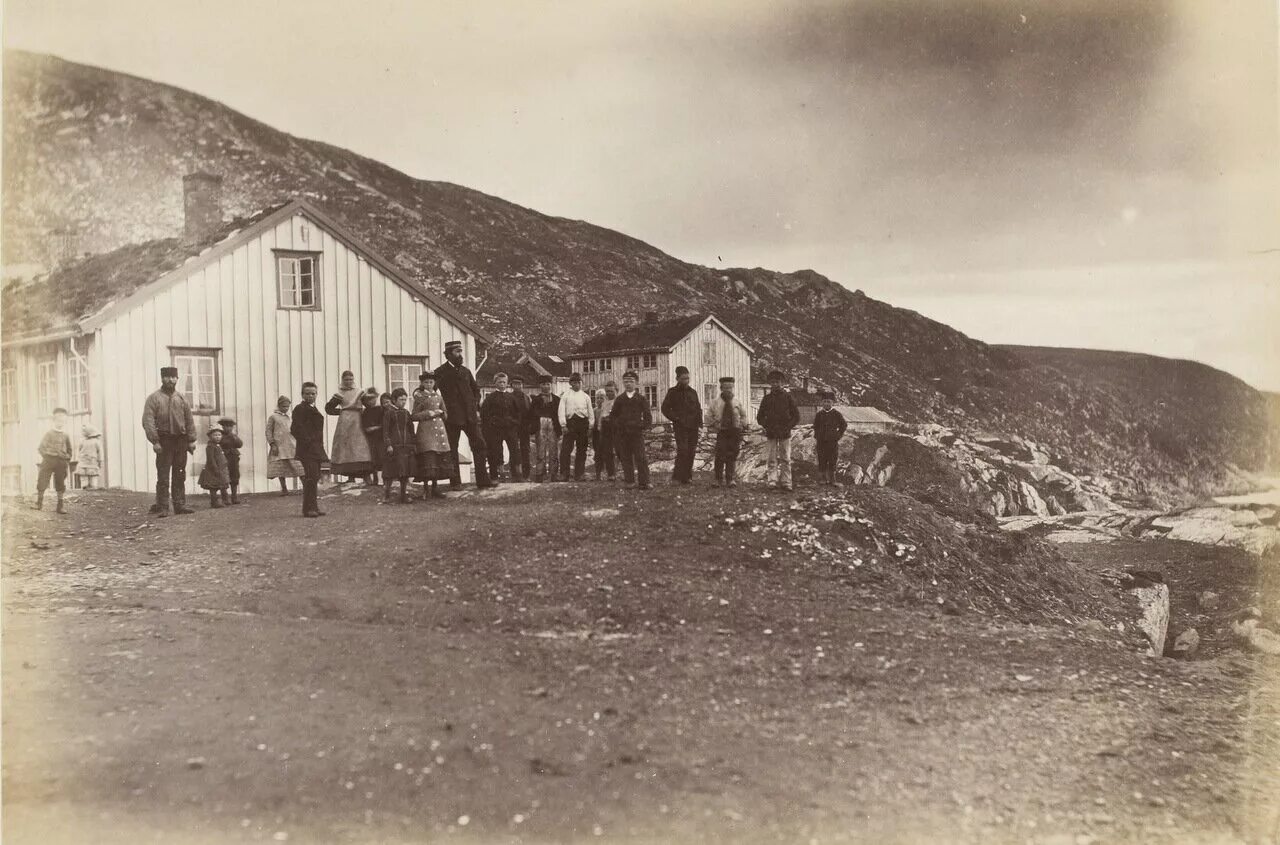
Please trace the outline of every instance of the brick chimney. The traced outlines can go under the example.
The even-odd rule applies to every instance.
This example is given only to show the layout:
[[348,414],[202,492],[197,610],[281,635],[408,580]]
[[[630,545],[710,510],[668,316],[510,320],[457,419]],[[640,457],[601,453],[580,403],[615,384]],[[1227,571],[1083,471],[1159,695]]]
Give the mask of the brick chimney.
[[223,180],[221,176],[203,172],[189,173],[183,177],[184,205],[184,238],[191,243],[202,240],[222,226],[223,221],[221,199]]

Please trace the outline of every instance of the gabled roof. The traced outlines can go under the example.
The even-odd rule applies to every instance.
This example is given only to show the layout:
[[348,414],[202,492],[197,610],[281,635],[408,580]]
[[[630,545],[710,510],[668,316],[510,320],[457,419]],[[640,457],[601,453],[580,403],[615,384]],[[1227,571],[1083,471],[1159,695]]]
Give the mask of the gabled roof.
[[699,313],[660,320],[653,319],[633,324],[617,326],[586,340],[568,357],[579,358],[606,353],[667,352],[708,320],[713,320],[752,353],[751,348],[726,326],[720,319],[709,313]]
[[199,242],[192,243],[176,237],[127,246],[108,253],[93,256],[51,273],[46,280],[4,292],[4,320],[6,340],[10,339],[10,328],[23,333],[42,333],[76,326],[89,332],[114,315],[135,306],[228,253],[265,230],[299,213],[364,255],[366,259],[392,281],[475,336],[481,342],[493,344],[493,336],[475,326],[436,295],[406,278],[396,267],[379,256],[349,230],[305,200],[296,199],[230,222]]
[[476,373],[476,380],[478,384],[487,387],[493,384],[495,375],[500,372],[505,373],[509,377],[519,376],[523,378],[526,385],[536,385],[543,374],[524,353],[509,353],[496,355],[492,354],[487,357]]
[[572,365],[568,360],[556,355],[532,355],[528,356],[536,366],[546,373],[556,378],[569,378],[572,373]]

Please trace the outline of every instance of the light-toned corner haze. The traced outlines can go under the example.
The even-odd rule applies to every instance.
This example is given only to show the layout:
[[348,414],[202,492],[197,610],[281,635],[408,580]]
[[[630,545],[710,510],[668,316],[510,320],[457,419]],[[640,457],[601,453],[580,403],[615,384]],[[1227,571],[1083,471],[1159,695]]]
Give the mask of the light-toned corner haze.
[[479,2],[228,0],[212,3],[75,0],[10,0],[4,7],[4,44],[148,77],[198,92],[291,133],[336,143],[420,177],[464,184],[543,211],[616,228],[682,258],[712,265],[811,268],[893,304],[913,308],[988,342],[1125,349],[1205,361],[1264,389],[1280,390],[1280,239],[1277,210],[1277,19],[1274,1],[1204,2],[882,0],[878,2]]

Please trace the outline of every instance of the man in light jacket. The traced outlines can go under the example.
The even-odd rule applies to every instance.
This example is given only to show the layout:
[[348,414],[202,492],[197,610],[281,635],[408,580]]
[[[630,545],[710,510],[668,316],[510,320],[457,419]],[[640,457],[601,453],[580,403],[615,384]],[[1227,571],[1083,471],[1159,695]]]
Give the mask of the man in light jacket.
[[160,372],[163,385],[146,399],[142,419],[144,432],[156,455],[157,482],[155,503],[150,507],[150,512],[160,517],[168,516],[171,499],[174,514],[192,514],[192,510],[186,507],[185,490],[187,456],[195,451],[196,431],[192,411],[185,397],[175,389],[180,376],[176,367],[163,367]]
[[783,387],[784,375],[776,370],[769,373],[770,390],[763,398],[757,414],[757,424],[763,428],[767,438],[767,484],[775,484],[779,490],[792,491],[791,455],[791,432],[799,423],[799,409],[790,393]]
[[558,417],[562,432],[559,460],[561,481],[569,481],[570,455],[574,454],[573,473],[574,480],[581,481],[585,478],[586,453],[594,418],[593,398],[581,388],[582,379],[580,373],[573,373],[570,378],[570,390],[561,394],[558,409]]
[[736,488],[736,463],[740,450],[743,436],[748,427],[746,409],[734,395],[735,381],[734,377],[723,377],[719,380],[721,392],[719,397],[709,406],[707,425],[716,435],[714,469],[716,483]]

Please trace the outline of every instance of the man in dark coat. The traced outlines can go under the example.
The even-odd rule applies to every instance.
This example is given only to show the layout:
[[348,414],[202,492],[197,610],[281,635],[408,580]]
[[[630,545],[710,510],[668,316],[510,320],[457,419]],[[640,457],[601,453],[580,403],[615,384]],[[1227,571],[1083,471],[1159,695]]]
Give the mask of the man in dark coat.
[[755,420],[767,436],[767,472],[766,483],[775,483],[778,489],[792,491],[791,456],[791,432],[799,423],[799,409],[790,393],[783,387],[784,375],[776,370],[769,373],[770,390],[763,398]]
[[690,484],[692,479],[692,468],[698,442],[703,413],[697,391],[689,386],[690,376],[688,367],[679,366],[675,369],[677,384],[669,389],[661,405],[661,413],[672,423],[676,449],[676,455],[671,479],[673,483]]
[[649,470],[645,448],[644,434],[652,424],[652,413],[647,398],[637,390],[638,378],[636,372],[628,371],[623,376],[624,392],[615,399],[610,410],[610,418],[617,441],[625,482],[630,486],[638,478],[640,490],[650,490]]
[[821,391],[822,407],[815,414],[813,428],[815,439],[819,477],[822,483],[830,485],[836,484],[836,473],[839,441],[847,429],[847,422],[841,413],[834,408],[834,392]]
[[190,514],[194,512],[186,506],[185,491],[187,456],[195,451],[196,431],[192,411],[185,397],[176,390],[179,374],[176,367],[161,368],[162,386],[150,395],[145,402],[142,423],[145,434],[155,453],[157,474],[156,499],[149,512],[161,517],[168,516],[171,498],[174,514]]
[[318,486],[322,462],[329,460],[325,448],[325,417],[315,405],[318,394],[318,386],[312,382],[305,382],[301,390],[302,401],[293,409],[290,432],[296,442],[296,457],[303,467],[303,496],[302,509],[304,517],[312,518],[324,515],[318,506]]
[[473,374],[465,365],[461,341],[448,341],[444,350],[446,361],[435,370],[436,385],[445,406],[446,415],[445,426],[450,448],[453,469],[450,484],[453,489],[461,488],[461,480],[458,459],[458,445],[461,434],[466,434],[471,448],[477,488],[484,489],[495,485],[490,479],[487,467],[488,448],[482,434],[479,418],[479,389]]
[[522,376],[516,375],[511,378],[511,397],[517,422],[515,439],[516,449],[511,452],[509,469],[512,480],[529,481],[531,476],[530,443],[531,432],[528,421],[531,400],[524,390],[524,382]]
[[511,458],[512,468],[511,480],[519,480],[519,473],[515,466],[518,459],[517,429],[522,421],[511,393],[507,392],[507,375],[500,372],[494,376],[494,390],[485,397],[479,409],[484,438],[488,446],[488,466],[491,480],[500,480],[503,469],[503,449],[505,445]]

